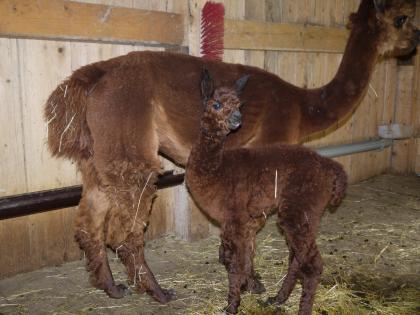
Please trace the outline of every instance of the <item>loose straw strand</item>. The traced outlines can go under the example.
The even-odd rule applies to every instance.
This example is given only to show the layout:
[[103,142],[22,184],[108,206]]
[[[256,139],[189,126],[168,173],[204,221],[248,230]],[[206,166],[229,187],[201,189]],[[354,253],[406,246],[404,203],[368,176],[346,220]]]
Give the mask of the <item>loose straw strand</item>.
[[131,232],[133,232],[137,217],[140,204],[142,197],[143,194],[146,188],[153,173],[153,170],[149,175],[145,184],[141,192],[137,206],[137,207],[131,230]]
[[276,168],[275,175],[275,180],[274,195],[275,199],[277,199],[277,189],[278,173]]

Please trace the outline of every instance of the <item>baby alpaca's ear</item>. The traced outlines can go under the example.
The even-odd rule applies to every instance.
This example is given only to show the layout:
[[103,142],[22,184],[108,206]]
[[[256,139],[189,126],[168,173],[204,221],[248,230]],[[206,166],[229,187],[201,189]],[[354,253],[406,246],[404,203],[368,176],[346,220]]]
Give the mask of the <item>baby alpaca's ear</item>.
[[201,79],[201,94],[204,101],[205,101],[212,97],[212,96],[214,92],[214,84],[213,80],[210,75],[209,71],[205,68],[204,67],[202,72]]
[[235,90],[238,95],[241,93],[245,86],[250,76],[251,75],[244,75],[236,81],[234,86]]
[[386,1],[384,0],[373,0],[375,7],[376,11],[379,13],[384,13],[385,9]]

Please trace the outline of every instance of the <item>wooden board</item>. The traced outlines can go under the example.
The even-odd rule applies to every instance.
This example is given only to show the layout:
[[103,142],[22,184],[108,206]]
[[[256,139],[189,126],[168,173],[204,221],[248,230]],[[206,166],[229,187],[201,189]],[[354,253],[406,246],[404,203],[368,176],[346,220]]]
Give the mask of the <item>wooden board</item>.
[[[412,119],[411,123],[414,129],[414,136],[411,142],[409,150],[409,171],[414,172],[420,175],[420,55],[418,52],[414,59],[413,76],[414,76],[412,84],[413,93],[412,94],[412,106],[411,115]],[[416,25],[418,26],[420,22],[420,1],[417,1],[416,10]]]
[[0,93],[1,97],[0,114],[0,157],[1,161],[0,172],[0,197],[10,195],[17,194],[27,189],[24,150],[24,137],[21,131],[23,126],[21,101],[19,92],[21,84],[19,74],[18,47],[16,39],[0,39]]
[[344,51],[348,36],[348,31],[344,29],[326,27],[272,23],[253,21],[245,21],[231,20],[227,19],[225,22],[225,49],[246,49],[286,51],[309,51],[335,53],[340,53]]
[[59,0],[41,0],[37,1],[27,0],[5,0],[0,2],[0,36],[15,37],[56,38],[74,40],[104,41],[119,42],[141,42],[145,43],[178,45],[182,44],[184,37],[184,30],[183,17],[179,14],[119,7]]
[[[394,116],[394,122],[407,125],[413,125],[414,121],[413,122],[412,112],[415,105],[413,97],[414,66],[398,66],[398,87],[395,107]],[[393,144],[392,159],[391,161],[392,165],[392,170],[397,173],[408,173],[410,166],[410,150],[415,144],[414,139],[407,139],[405,140],[395,140]]]

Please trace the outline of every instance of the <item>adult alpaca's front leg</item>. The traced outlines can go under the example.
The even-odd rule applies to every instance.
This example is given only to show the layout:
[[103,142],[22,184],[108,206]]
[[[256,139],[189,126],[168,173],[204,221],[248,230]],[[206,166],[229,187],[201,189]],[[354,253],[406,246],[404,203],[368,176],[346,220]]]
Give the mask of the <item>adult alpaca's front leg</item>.
[[90,274],[90,280],[93,286],[103,290],[112,298],[122,298],[126,293],[126,288],[123,284],[116,285],[113,278],[109,265],[106,252],[104,229],[106,216],[109,208],[109,204],[106,195],[97,187],[90,189],[86,187],[79,206],[76,222],[76,232],[75,237],[80,247],[85,252],[87,263],[87,268]]

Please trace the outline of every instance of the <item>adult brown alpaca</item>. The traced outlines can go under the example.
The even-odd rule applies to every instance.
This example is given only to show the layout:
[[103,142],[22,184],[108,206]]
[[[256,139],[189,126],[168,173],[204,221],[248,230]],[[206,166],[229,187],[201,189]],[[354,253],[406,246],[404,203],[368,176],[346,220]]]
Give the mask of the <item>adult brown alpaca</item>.
[[204,99],[204,110],[198,140],[193,146],[186,168],[186,183],[195,201],[208,216],[220,224],[222,241],[219,258],[228,271],[229,285],[228,303],[227,312],[236,313],[240,302],[241,289],[249,287],[252,280],[256,233],[264,226],[267,217],[273,210],[278,212],[278,225],[285,236],[289,251],[289,268],[281,289],[276,296],[268,301],[279,303],[285,302],[293,289],[298,278],[302,281],[302,292],[298,314],[311,314],[314,296],[322,271],[322,260],[316,245],[315,238],[321,217],[328,204],[338,205],[344,194],[347,183],[346,174],[339,164],[314,152],[297,145],[273,145],[269,147],[225,150],[226,137],[229,133],[239,127],[241,120],[239,109],[241,103],[237,95],[247,78],[239,80],[234,88],[220,87],[213,92],[213,85],[207,72],[201,83]]
[[265,71],[253,67],[206,60],[190,56],[163,52],[134,52],[127,55],[83,67],[76,71],[53,92],[46,103],[45,118],[49,125],[48,145],[54,156],[70,158],[75,161],[83,177],[83,193],[76,225],[79,244],[86,253],[92,284],[103,289],[112,297],[121,297],[124,291],[122,286],[116,286],[109,268],[105,250],[107,245],[118,252],[127,268],[129,279],[135,282],[140,292],[147,292],[160,302],[165,302],[172,298],[172,293],[161,289],[150,271],[144,258],[144,228],[149,219],[149,212],[158,173],[161,169],[157,153],[161,153],[181,165],[185,164],[198,133],[200,112],[196,105],[201,97],[196,85],[203,67],[208,68],[214,76],[217,85],[231,86],[235,79],[246,73],[252,75],[241,97],[247,104],[243,112],[244,127],[229,137],[226,144],[228,148],[246,147],[250,148],[264,144],[285,143],[296,143],[310,134],[331,126],[354,110],[365,91],[376,60],[386,52],[400,54],[411,51],[417,43],[418,35],[411,23],[413,8],[404,1],[377,2],[377,10],[372,0],[362,0],[359,11],[350,17],[352,30],[343,59],[337,74],[331,82],[324,87],[309,90],[296,87]]

